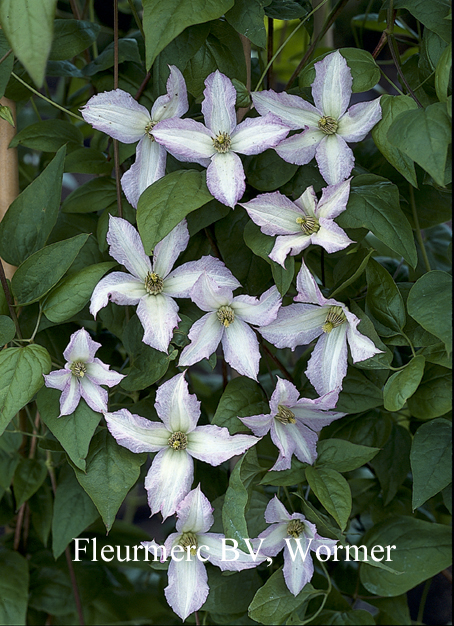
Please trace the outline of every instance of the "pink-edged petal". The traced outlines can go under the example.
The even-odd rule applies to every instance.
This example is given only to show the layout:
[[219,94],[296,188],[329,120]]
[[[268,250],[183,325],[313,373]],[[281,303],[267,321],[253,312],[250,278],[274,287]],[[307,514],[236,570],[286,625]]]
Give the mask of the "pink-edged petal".
[[215,313],[208,313],[192,325],[188,337],[192,342],[182,350],[178,366],[182,367],[189,366],[211,356],[216,350],[221,340],[224,331],[224,327],[219,321]]
[[328,218],[333,219],[342,213],[346,208],[350,192],[350,185],[351,179],[348,179],[337,184],[326,187],[322,190],[322,195],[315,212],[316,218]]
[[96,286],[91,297],[90,308],[90,312],[95,319],[100,309],[106,307],[110,299],[114,303],[121,305],[134,305],[138,303],[143,296],[147,295],[143,281],[129,274],[122,272],[114,272],[104,277]]
[[287,135],[289,131],[288,126],[283,125],[278,118],[271,114],[267,114],[265,117],[247,118],[237,126],[231,137],[231,149],[236,152],[247,155],[256,155],[270,148],[277,146]]
[[207,186],[211,194],[222,203],[233,208],[244,193],[245,189],[245,176],[243,166],[241,160],[238,155],[233,152],[215,153],[207,170]]
[[45,382],[45,386],[63,391],[70,381],[72,374],[68,369],[61,369],[49,373],[48,375],[44,375]]
[[295,443],[293,440],[293,429],[287,428],[290,424],[283,425],[277,420],[273,420],[270,431],[271,438],[274,444],[279,449],[279,455],[277,460],[273,466],[270,469],[274,471],[281,471],[290,469],[291,465],[291,458],[295,447]]
[[93,361],[86,364],[86,370],[87,368],[86,376],[96,385],[107,385],[108,387],[112,387],[120,383],[125,376],[113,370],[109,370],[109,365],[105,364],[95,357]]
[[274,416],[271,414],[265,415],[261,414],[253,416],[245,417],[239,417],[240,421],[252,431],[256,436],[261,437],[265,436],[270,430],[272,421],[274,420]]
[[277,316],[276,320],[267,326],[258,329],[264,338],[278,348],[290,347],[293,351],[298,345],[306,345],[322,334],[322,326],[325,322],[326,312],[323,308],[310,304],[301,304],[297,303],[281,308]]
[[163,561],[163,547],[155,541],[151,540],[152,541],[144,541],[140,542],[143,547],[153,556],[153,559],[155,559],[155,554],[157,559],[161,562]]
[[293,383],[277,376],[277,383],[270,400],[270,409],[273,416],[277,414],[279,405],[282,405],[291,408],[298,402],[299,396],[299,392]]
[[166,151],[164,147],[157,143],[154,139],[147,135],[141,138],[136,149],[136,157],[135,162],[127,172],[121,177],[121,186],[129,203],[136,209],[140,196],[147,187],[165,175],[166,159]]
[[205,256],[198,260],[189,262],[177,268],[169,274],[164,283],[163,293],[172,297],[185,298],[189,298],[193,287],[195,283],[200,277],[204,273],[218,285],[233,290],[240,286],[239,282],[221,260],[210,256]]
[[315,156],[317,147],[326,135],[318,129],[314,128],[310,128],[300,133],[292,136],[284,140],[275,148],[277,153],[284,161],[299,165],[304,165],[310,162]]
[[361,334],[356,328],[360,321],[357,317],[348,310],[344,310],[348,322],[347,335],[347,340],[351,351],[352,359],[354,363],[365,360],[373,356],[382,352],[382,351],[377,348],[371,339]]
[[216,136],[219,133],[227,133],[229,136],[236,127],[236,115],[235,111],[236,91],[230,79],[217,70],[209,75],[205,82],[204,99],[202,103],[202,111],[206,125]]
[[108,394],[106,390],[100,386],[93,383],[90,379],[90,377],[85,376],[79,380],[80,393],[90,408],[97,412],[103,413],[108,410]]
[[151,263],[149,258],[145,253],[139,233],[127,220],[109,215],[109,227],[106,238],[109,245],[109,254],[129,271],[135,277],[144,281],[149,271],[151,271]]
[[[265,511],[265,520],[268,524],[279,523],[286,523],[293,518],[288,512],[285,507],[279,499],[275,495],[272,500],[270,500]],[[301,518],[304,519],[304,516],[300,515]]]
[[220,307],[230,305],[233,298],[233,293],[231,288],[218,285],[214,280],[204,273],[199,277],[191,291],[191,298],[200,309],[204,311],[216,311]]
[[318,439],[318,435],[313,431],[307,427],[298,419],[295,424],[283,425],[284,427],[289,426],[289,435],[292,439],[294,447],[293,448],[293,453],[299,461],[310,464],[314,463],[317,457],[317,451],[316,447]]
[[344,114],[347,109],[352,93],[352,75],[345,59],[338,50],[315,64],[316,77],[312,85],[312,93],[316,106],[325,116],[329,116],[337,120]]
[[60,397],[60,413],[59,417],[72,414],[75,410],[79,403],[81,398],[80,388],[78,380],[76,377],[71,375],[71,377],[68,381],[68,383],[65,388],[64,388]]
[[212,136],[211,132],[202,124],[191,119],[183,119],[173,118],[158,123],[153,129],[153,135],[158,143],[162,144],[171,154],[182,160],[198,162],[205,164],[205,160],[211,157],[215,152]]
[[[327,411],[322,411],[314,406],[312,407],[306,406],[299,404],[291,409],[297,419],[297,422],[300,422],[307,426],[313,431],[317,433],[334,421],[343,417],[346,413]],[[336,400],[338,396],[338,392],[330,392],[335,394]]]
[[306,235],[300,231],[300,233],[292,235],[281,235],[276,238],[275,245],[268,257],[285,268],[285,262],[288,255],[292,256],[296,255],[309,246],[312,241],[312,235]]
[[247,376],[252,379],[257,380],[259,368],[260,354],[258,341],[254,332],[247,324],[240,319],[235,319],[235,321],[226,328],[221,340],[223,348],[225,360],[240,374]]
[[187,553],[176,554],[177,558],[185,557],[179,562],[172,559],[169,564],[168,575],[169,584],[164,590],[165,596],[169,605],[176,614],[184,621],[190,615],[202,607],[208,596],[209,590],[207,574],[205,566],[203,562],[193,555],[187,560]]
[[313,188],[313,186],[309,186],[303,193],[295,202],[294,204],[303,211],[304,214],[308,216],[316,216],[317,205],[318,201],[317,197]]
[[170,432],[175,432],[190,433],[195,428],[200,415],[200,403],[197,399],[196,395],[189,393],[188,384],[185,378],[185,372],[175,376],[160,386],[157,391],[155,407],[159,417]]
[[314,106],[295,95],[291,95],[284,92],[280,93],[276,93],[272,90],[267,91],[255,92],[251,94],[254,105],[258,112],[262,115],[272,113],[288,126],[292,130],[302,129],[306,126],[317,126],[318,122],[322,115]]
[[[326,555],[330,555],[335,547],[339,541],[320,536],[319,534],[315,532],[313,540],[310,547],[311,551],[319,551],[319,554]],[[307,522],[304,523],[307,525]]]
[[179,118],[187,112],[189,107],[188,102],[186,86],[184,78],[180,70],[175,65],[169,66],[170,74],[166,84],[167,93],[157,98],[151,110],[151,117],[154,122],[158,122],[162,120],[177,117]]
[[246,295],[241,295],[234,298],[231,304],[236,316],[247,323],[259,326],[265,326],[275,319],[282,303],[282,298],[276,286],[272,286],[258,298],[253,297]]
[[[311,416],[311,411],[317,412],[322,411],[321,415],[327,415],[326,411],[333,409],[337,404],[340,388],[337,388],[315,399],[305,398],[301,398],[294,406],[295,411],[299,411],[301,409],[302,412],[297,415],[304,419],[304,423],[306,423],[306,418]],[[313,427],[308,421],[307,423],[314,431],[319,429]],[[305,417],[304,417],[306,409],[308,412]]]
[[185,498],[180,503],[177,508],[176,512],[178,519],[176,523],[176,528],[179,533],[191,532],[196,534],[207,532],[214,522],[213,509],[208,499],[202,492],[199,484],[196,488],[189,492]]
[[354,156],[352,151],[343,138],[336,134],[324,137],[317,147],[315,155],[320,172],[324,179],[329,185],[333,185],[346,179],[350,174],[354,165]]
[[[308,547],[308,541],[303,535],[298,538],[304,554],[307,549],[307,555],[304,560],[299,553],[294,560],[291,557],[288,545],[285,545],[284,552],[284,564],[283,573],[285,582],[290,592],[296,597],[305,585],[311,580],[314,572],[314,565]],[[294,554],[297,550],[297,541],[289,536],[288,540],[292,545],[292,550]]]
[[321,395],[340,387],[342,387],[342,381],[347,372],[347,345],[346,334],[348,325],[345,323],[329,332],[331,333],[322,333],[313,351],[305,373],[316,390]]
[[151,121],[151,117],[146,108],[141,105],[128,93],[120,89],[98,94],[89,99],[87,103],[81,110],[82,115],[87,123],[91,124],[95,128],[124,143],[133,143],[137,141],[144,135],[147,124]]
[[109,431],[116,440],[118,444],[126,448],[135,453],[150,452],[157,452],[162,449],[168,447],[168,441],[171,433],[159,422],[154,422],[135,414],[131,414],[127,409],[121,409],[112,413],[105,413],[105,418]]
[[224,549],[225,536],[218,533],[203,533],[198,536],[199,546],[205,546],[205,549],[201,549],[200,553],[204,558],[208,558],[209,562],[218,567],[223,571],[241,571],[245,569],[250,569],[256,567],[265,560],[264,556],[259,555],[254,559],[250,553],[246,553],[239,549],[234,552],[229,550],[230,543],[226,543]]
[[382,118],[382,112],[380,102],[380,97],[371,101],[358,103],[352,106],[339,121],[337,132],[346,142],[355,142],[362,141],[368,133]]
[[71,335],[69,344],[63,353],[63,355],[66,361],[71,363],[75,361],[79,361],[83,362],[92,361],[97,350],[101,347],[100,343],[94,341],[86,330],[82,328]]
[[185,250],[189,242],[189,234],[186,220],[182,220],[169,234],[156,245],[153,251],[153,261],[152,263],[153,271],[163,279],[167,277],[181,252]]
[[188,434],[187,452],[197,459],[208,463],[214,467],[236,455],[242,454],[248,449],[260,440],[250,435],[230,435],[227,428],[213,425],[197,426],[193,431]]
[[344,230],[337,225],[333,220],[325,218],[320,218],[319,220],[320,228],[317,233],[314,233],[311,237],[312,244],[319,245],[325,249],[329,254],[348,247],[352,243],[354,243],[346,234]]
[[320,306],[324,306],[327,301],[322,294],[317,284],[315,279],[307,267],[303,259],[301,268],[297,276],[296,286],[298,294],[294,297],[295,302],[301,302],[317,304]]
[[181,501],[190,491],[193,479],[193,461],[191,456],[184,450],[175,450],[169,447],[161,450],[155,457],[148,473],[145,479],[145,488],[148,494],[148,502],[152,515],[160,511],[164,520],[174,513],[178,505]]
[[258,549],[260,545],[260,554],[272,557],[276,556],[285,546],[285,538],[288,536],[287,531],[288,521],[283,522],[281,521],[277,523],[274,523],[261,533],[257,538],[252,541],[254,548]]
[[253,222],[260,226],[262,233],[269,235],[287,235],[293,233],[301,233],[301,229],[296,220],[303,215],[300,209],[287,197],[277,191],[272,193],[261,194],[247,203],[239,203],[248,213]]
[[137,315],[144,329],[143,342],[148,345],[162,352],[167,352],[169,344],[173,334],[173,330],[177,327],[180,320],[178,313],[179,308],[176,302],[171,298],[163,294],[158,294],[154,295],[147,295],[140,300],[137,309]]

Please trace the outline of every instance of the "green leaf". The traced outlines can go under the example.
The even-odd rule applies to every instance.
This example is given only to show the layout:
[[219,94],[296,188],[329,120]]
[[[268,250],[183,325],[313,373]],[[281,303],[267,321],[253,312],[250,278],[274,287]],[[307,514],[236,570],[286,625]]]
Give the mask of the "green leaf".
[[[114,65],[114,43],[112,42],[93,61],[85,66],[82,70],[83,76],[93,76],[97,73],[108,69]],[[121,38],[118,43],[118,62],[121,63],[128,61],[134,62],[140,64],[141,62],[140,54],[138,44],[136,40],[131,38]]]
[[233,0],[169,0],[164,5],[158,0],[143,0],[143,27],[145,32],[146,54],[146,68],[149,69],[160,52],[180,33],[189,26],[217,19],[225,14],[234,5]]
[[104,262],[87,267],[67,276],[49,293],[44,302],[42,309],[47,318],[54,323],[60,323],[69,319],[83,308],[90,298],[96,285],[108,270],[115,266],[116,262]]
[[76,20],[62,19],[56,19],[54,22],[54,35],[51,49],[49,59],[53,61],[57,61],[71,59],[79,54],[89,47],[97,38],[102,27],[94,22]]
[[[362,275],[366,268],[370,258],[374,251],[373,249],[368,252],[364,250],[360,250],[354,254],[350,254],[346,256],[336,264],[333,274],[333,278],[335,278],[336,282],[330,295],[330,298],[334,298],[352,284]],[[342,267],[343,271],[339,278],[340,267]],[[359,259],[361,261],[358,266]]]
[[407,111],[400,114],[393,122],[388,130],[387,137],[390,143],[398,148],[430,174],[438,185],[444,187],[445,174],[448,146],[451,141],[451,122],[447,112],[445,103],[437,102],[424,109],[419,108],[413,111]]
[[[261,585],[261,580],[256,571],[257,570],[242,571],[226,577],[218,568],[210,568],[208,572],[208,583],[210,591],[207,599],[205,603],[200,609],[200,611],[208,611],[211,615],[214,613],[225,616],[230,616],[235,613],[240,615],[245,613],[256,592]],[[232,598],[236,601],[232,604]]]
[[375,619],[369,611],[362,609],[352,609],[354,610],[345,611],[323,610],[315,619],[310,621],[310,625],[323,625],[328,626],[332,625],[339,626],[343,625],[354,626],[364,626],[375,625]]
[[294,456],[291,460],[291,469],[276,471],[271,470],[266,472],[260,483],[262,485],[285,486],[289,486],[301,484],[305,479],[305,469],[308,464],[298,461]]
[[10,147],[15,147],[22,145],[30,148],[47,152],[56,152],[66,144],[70,144],[83,145],[83,136],[79,128],[72,124],[63,120],[53,119],[51,120],[44,120],[27,126],[14,137],[10,143]]
[[[376,331],[374,325],[371,320],[357,304],[354,300],[350,300],[349,305],[350,311],[360,319],[357,329],[360,333],[370,338],[378,349],[384,351],[368,359],[356,363],[354,368],[361,369],[388,369],[393,359],[393,354],[389,348],[382,341]],[[404,344],[407,345],[408,341]]]
[[424,371],[425,360],[424,356],[417,355],[408,363],[404,369],[392,375],[387,381],[384,388],[384,405],[386,410],[391,411],[398,411],[404,406],[407,400],[416,390],[422,378]]
[[373,319],[377,332],[383,336],[387,336],[401,333],[406,321],[405,307],[401,294],[388,271],[376,261],[370,260],[366,270],[366,275],[368,287],[366,298],[366,310],[369,315]]
[[448,43],[451,41],[451,26],[449,17],[451,6],[449,0],[433,0],[429,3],[424,0],[397,0],[394,4],[394,9],[398,9],[405,8],[419,21],[425,26],[436,33]]
[[351,191],[346,210],[337,219],[338,224],[343,228],[367,228],[381,241],[406,260],[412,267],[416,267],[417,259],[416,249],[410,224],[400,208],[398,188],[385,178],[368,174],[363,174],[353,178],[351,185]]
[[382,391],[361,372],[353,367],[348,367],[347,374],[343,381],[343,385],[336,408],[336,410],[348,413],[356,413],[368,410],[382,405],[383,401]]
[[430,363],[426,365],[424,374],[420,384],[417,390],[408,400],[407,405],[412,415],[421,419],[429,419],[443,415],[451,409],[452,405],[452,371],[441,366]]
[[345,545],[345,538],[339,529],[334,526],[332,518],[322,513],[318,510],[307,500],[300,496],[299,496],[301,501],[301,508],[302,512],[309,521],[316,525],[318,534],[324,537],[335,539],[341,542],[342,545]]
[[378,625],[389,626],[411,626],[412,622],[411,619],[406,594],[392,598],[369,598],[367,602],[379,609],[379,613],[376,617],[376,622]]
[[8,343],[14,338],[16,333],[16,329],[14,323],[11,318],[5,315],[0,315],[0,346],[3,346]]
[[55,497],[52,521],[52,550],[55,560],[63,553],[68,544],[98,518],[99,514],[95,506],[77,481],[73,471],[68,465],[65,465],[60,472]]
[[318,442],[317,447],[318,455],[316,465],[324,468],[335,469],[339,472],[344,472],[351,471],[364,465],[376,456],[380,449],[354,444],[346,440],[338,439],[325,439]]
[[128,492],[138,479],[140,472],[140,467],[147,458],[147,454],[134,454],[127,449],[118,445],[108,432],[107,429],[103,429],[93,437],[87,459],[87,466],[86,473],[76,469],[76,476],[80,484],[90,497],[98,510],[108,531],[112,526],[117,512]]
[[306,478],[310,486],[318,499],[324,507],[334,518],[343,531],[346,526],[351,512],[352,504],[352,498],[349,485],[343,476],[335,470],[322,467],[313,468],[309,465],[306,469]]
[[442,366],[447,368],[452,369],[452,356],[448,356],[445,347],[443,343],[438,343],[425,347],[418,351],[418,355],[424,356],[426,362],[442,365]]
[[15,54],[39,88],[43,86],[46,64],[52,42],[54,16],[57,0],[43,0],[39,3],[29,2],[29,0],[3,0],[0,4],[0,22]]
[[404,573],[399,576],[386,571],[371,567],[365,563],[360,568],[360,578],[362,583],[371,594],[389,597],[400,595],[443,570],[452,563],[451,546],[451,530],[448,526],[424,521],[408,516],[395,516],[387,519],[374,526],[371,530],[367,532],[362,541],[369,549],[374,545],[387,546],[396,546],[396,550],[390,550],[392,568]]
[[11,126],[15,127],[15,123],[13,115],[11,110],[9,106],[3,105],[0,104],[0,119],[6,120]]
[[441,102],[447,102],[449,93],[448,92],[450,81],[450,77],[452,65],[452,45],[450,44],[443,52],[437,64],[435,76],[435,85],[437,96]]
[[8,348],[0,351],[0,435],[2,435],[6,427],[18,411],[29,402],[44,383],[43,374],[48,374],[51,368],[51,359],[46,349],[36,344],[32,344],[22,348]]
[[384,504],[386,507],[395,496],[400,486],[406,478],[410,470],[410,464],[409,459],[411,444],[411,437],[409,432],[404,428],[393,423],[391,432],[383,448],[371,462],[380,483],[383,492]]
[[47,467],[43,461],[37,459],[23,458],[20,462],[15,471],[13,482],[16,505],[17,509],[34,494],[40,487],[44,481],[47,475]]
[[437,493],[441,491],[451,483],[452,479],[452,423],[444,419],[436,419],[420,426],[414,435],[410,457],[411,466],[413,477],[413,489],[412,508],[416,509]]
[[452,276],[445,272],[436,270],[424,274],[413,286],[408,297],[407,304],[408,313],[426,330],[434,335],[444,342],[449,355],[452,349],[452,327],[451,322],[452,300]]
[[51,232],[57,221],[60,203],[64,160],[66,150],[63,146],[38,178],[33,181],[24,190],[10,205],[0,225],[0,255],[10,264],[18,266],[33,253],[43,248]]
[[29,304],[38,300],[47,293],[62,277],[69,268],[88,238],[90,234],[81,234],[72,238],[49,245],[31,255],[19,267],[13,277],[11,284],[14,294],[19,304]]
[[52,518],[53,500],[50,487],[47,483],[43,483],[38,491],[27,501],[30,508],[32,523],[35,531],[42,543],[46,546],[51,528]]
[[298,169],[297,165],[291,164],[284,161],[272,148],[245,160],[245,170],[248,183],[260,191],[273,191],[285,184],[293,177]]
[[[2,98],[4,94],[5,90],[10,78],[11,72],[13,68],[14,62],[14,55],[10,53],[10,54],[0,65],[0,98]],[[9,44],[3,31],[0,29],[0,58],[3,58],[4,56],[11,48]]]
[[226,13],[225,18],[237,31],[249,39],[252,43],[261,48],[266,48],[266,33],[264,23],[265,13],[263,7],[263,2],[260,0],[236,0],[234,6]]
[[73,191],[64,201],[62,205],[62,213],[87,213],[96,212],[104,209],[116,202],[116,185],[113,179],[103,177],[101,178],[96,178],[85,183]]
[[88,453],[89,445],[101,417],[100,413],[94,411],[81,399],[74,413],[60,417],[60,400],[61,392],[52,388],[43,387],[37,397],[37,406],[43,421],[62,446],[76,467],[84,472],[86,465],[85,459]]
[[211,423],[221,427],[227,427],[231,435],[239,432],[243,432],[248,428],[237,418],[267,413],[270,410],[260,386],[254,381],[244,376],[240,376],[229,381],[222,395]]
[[25,626],[27,610],[29,578],[28,561],[16,551],[2,549],[0,552],[0,624],[7,626]]
[[151,184],[140,197],[137,210],[137,226],[143,242],[146,254],[150,254],[155,246],[182,220],[191,212],[201,207],[212,199],[205,182],[205,173],[194,170],[178,170]]
[[105,155],[101,152],[93,148],[88,148],[84,147],[71,151],[66,158],[64,166],[65,172],[76,173],[99,174],[109,175],[113,166],[112,162],[108,162]]

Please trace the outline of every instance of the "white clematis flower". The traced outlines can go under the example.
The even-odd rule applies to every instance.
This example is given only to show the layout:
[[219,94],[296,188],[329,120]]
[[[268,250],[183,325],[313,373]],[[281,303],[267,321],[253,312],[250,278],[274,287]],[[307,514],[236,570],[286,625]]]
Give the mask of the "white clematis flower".
[[107,237],[110,255],[127,269],[130,273],[114,272],[104,277],[96,286],[91,297],[90,312],[95,317],[99,310],[107,305],[109,300],[121,305],[138,305],[137,314],[145,331],[143,341],[159,351],[167,352],[174,329],[180,320],[178,313],[178,306],[173,298],[189,298],[191,289],[201,274],[206,272],[216,283],[235,289],[240,284],[220,260],[210,256],[206,256],[197,261],[189,262],[171,271],[181,251],[185,250],[190,240],[186,220],[181,221],[155,248],[152,262],[145,253],[139,233],[130,223],[123,219],[110,216]]
[[155,407],[161,422],[155,422],[131,413],[126,409],[104,414],[110,432],[119,444],[136,453],[147,452],[158,452],[153,461],[145,480],[145,488],[148,493],[148,501],[152,515],[160,511],[164,519],[173,514],[179,503],[190,491],[194,475],[193,458],[203,461],[216,466],[236,455],[241,454],[260,440],[250,435],[230,435],[227,428],[212,425],[196,426],[200,413],[200,404],[195,395],[189,394],[187,383],[182,372],[158,387],[156,398]]
[[245,191],[245,176],[242,163],[237,154],[255,155],[277,145],[288,133],[289,128],[272,115],[256,118],[249,118],[237,125],[235,109],[236,91],[230,79],[217,70],[206,78],[202,111],[207,126],[190,119],[175,119],[163,121],[153,130],[156,141],[162,144],[169,152],[182,161],[196,162],[207,167],[207,185],[211,194],[222,203],[233,208]]
[[169,66],[170,74],[167,84],[167,94],[158,97],[151,110],[151,114],[128,93],[120,89],[94,95],[81,110],[83,118],[95,128],[120,141],[127,144],[139,141],[136,151],[136,160],[132,167],[122,176],[121,182],[124,193],[132,206],[137,207],[139,197],[148,186],[165,175],[166,159],[166,149],[154,140],[153,127],[162,120],[172,118],[179,118],[188,111],[188,102],[185,81],[179,69],[175,66]]
[[296,134],[281,142],[275,149],[284,161],[300,165],[307,164],[315,157],[321,173],[326,182],[331,185],[341,182],[349,176],[354,164],[354,155],[347,143],[361,141],[382,117],[380,98],[348,107],[352,92],[352,75],[345,59],[340,52],[336,51],[315,64],[316,77],[312,85],[312,91],[315,107],[296,95],[290,95],[284,92],[278,94],[271,90],[253,93],[252,98],[257,111],[263,115],[272,113],[293,130],[304,129],[302,133]]
[[329,254],[345,248],[353,242],[339,226],[334,222],[334,218],[346,209],[350,191],[350,179],[336,185],[328,186],[322,190],[322,196],[319,202],[312,186],[306,189],[299,199],[293,202],[279,192],[263,194],[246,203],[240,203],[246,210],[253,221],[260,226],[262,232],[267,235],[278,235],[273,249],[269,255],[271,259],[285,267],[285,261],[288,254],[292,256],[296,255],[311,244],[322,246]]
[[317,457],[316,447],[318,435],[322,428],[345,415],[345,413],[328,411],[336,406],[339,390],[334,390],[316,399],[300,398],[298,390],[291,382],[277,377],[278,381],[269,403],[270,414],[239,418],[255,435],[262,437],[270,431],[272,441],[279,450],[279,455],[275,465],[270,469],[277,471],[290,469],[292,455],[302,462],[312,465]]
[[54,371],[45,376],[45,386],[63,391],[60,398],[60,413],[59,417],[72,414],[78,405],[82,397],[89,407],[99,413],[107,411],[108,392],[99,385],[105,385],[112,387],[118,384],[125,376],[109,369],[108,365],[93,356],[102,345],[94,341],[83,327],[71,335],[69,343],[63,354],[67,362],[64,369]]
[[206,568],[203,562],[207,561],[225,571],[237,571],[254,568],[265,559],[258,556],[254,562],[250,554],[237,550],[238,558],[234,560],[223,559],[223,542],[226,538],[223,534],[207,532],[214,523],[211,504],[198,486],[181,501],[176,510],[177,517],[176,528],[177,532],[171,534],[164,543],[165,554],[154,540],[141,543],[153,556],[158,554],[163,562],[170,555],[173,547],[176,558],[170,560],[168,571],[168,585],[164,591],[168,603],[175,613],[183,620],[203,605],[209,593]]
[[297,295],[294,299],[296,303],[280,309],[276,319],[267,326],[258,330],[263,337],[278,348],[290,347],[293,351],[298,345],[306,345],[318,337],[317,343],[313,351],[305,373],[316,390],[321,395],[342,387],[342,381],[347,371],[347,342],[349,346],[353,362],[363,361],[381,352],[368,337],[361,334],[356,328],[360,321],[344,304],[333,299],[328,299],[323,296],[314,278],[303,261],[297,280]]

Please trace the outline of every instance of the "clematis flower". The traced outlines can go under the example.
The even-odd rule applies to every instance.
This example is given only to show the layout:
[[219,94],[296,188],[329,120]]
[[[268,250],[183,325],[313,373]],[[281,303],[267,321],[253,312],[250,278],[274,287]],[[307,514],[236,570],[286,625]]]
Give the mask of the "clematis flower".
[[342,388],[342,381],[347,371],[347,342],[350,348],[353,363],[365,360],[381,352],[368,337],[361,334],[356,328],[360,321],[344,304],[333,299],[328,299],[323,296],[313,277],[303,261],[297,280],[297,295],[294,299],[296,303],[280,309],[277,318],[267,326],[258,330],[263,337],[278,348],[290,347],[293,351],[297,345],[305,345],[318,338],[305,373],[316,390],[321,396],[337,388]]
[[[319,554],[328,555],[338,542],[321,536],[317,532],[316,526],[307,520],[303,514],[297,513],[290,514],[275,495],[265,510],[265,520],[270,526],[251,542],[255,548],[260,546],[260,553],[266,556],[274,557],[284,548],[284,564],[283,573],[285,582],[292,595],[297,596],[302,589],[312,578],[314,571],[314,567],[310,552],[318,550]],[[292,554],[297,557],[292,559]]]
[[200,404],[195,395],[189,394],[187,383],[182,372],[161,385],[157,390],[155,406],[158,415],[162,422],[155,422],[131,413],[126,409],[104,414],[110,432],[119,444],[136,453],[147,452],[158,452],[153,461],[145,480],[145,488],[148,493],[148,501],[152,515],[160,511],[164,519],[173,514],[179,503],[190,491],[193,480],[193,458],[206,462],[215,467],[234,456],[242,453],[257,442],[258,438],[248,435],[239,435],[231,436],[226,428],[213,425],[196,426],[200,413]]
[[380,98],[348,107],[352,92],[352,74],[344,57],[337,50],[315,64],[316,77],[312,85],[312,93],[315,103],[315,107],[298,96],[285,93],[277,94],[272,90],[253,93],[252,98],[257,111],[263,115],[272,113],[293,130],[304,129],[302,133],[296,134],[280,143],[275,149],[284,161],[300,165],[307,164],[315,157],[322,176],[330,186],[346,179],[350,174],[354,164],[354,155],[347,143],[361,141],[382,117]]
[[254,155],[278,144],[287,134],[289,129],[272,115],[256,118],[249,118],[237,125],[235,111],[236,91],[230,79],[217,70],[206,78],[202,111],[207,126],[190,119],[180,119],[165,120],[158,125],[154,131],[155,139],[179,160],[195,162],[207,167],[207,186],[213,196],[227,206],[234,207],[245,191],[245,176],[242,163],[237,154]]
[[191,298],[200,309],[208,313],[194,323],[189,332],[190,344],[185,347],[180,356],[179,366],[188,366],[210,356],[222,342],[225,360],[238,372],[257,381],[260,357],[259,345],[254,332],[248,324],[258,326],[267,324],[275,319],[281,303],[281,297],[275,285],[271,287],[259,299],[245,295],[233,297],[232,288],[217,285],[207,274],[202,274],[191,291]]
[[167,84],[167,93],[157,98],[151,110],[151,114],[128,93],[120,89],[94,95],[81,110],[83,118],[96,129],[126,144],[138,141],[135,164],[122,176],[121,182],[124,193],[132,206],[137,207],[139,197],[148,186],[165,175],[166,159],[166,149],[155,141],[153,128],[161,120],[180,117],[188,111],[187,91],[183,76],[177,66],[169,66],[170,74]]
[[285,261],[288,254],[292,256],[296,255],[311,244],[322,246],[329,254],[345,248],[352,243],[346,233],[332,220],[345,210],[350,192],[350,180],[324,188],[319,202],[312,186],[306,189],[299,199],[293,202],[279,192],[263,194],[246,203],[240,203],[246,210],[253,221],[261,227],[261,231],[267,235],[278,235],[273,249],[269,255],[271,259],[285,267]]
[[138,305],[137,314],[145,331],[143,342],[160,351],[166,353],[174,330],[180,320],[178,313],[178,306],[173,298],[188,298],[192,287],[201,274],[205,272],[221,285],[236,289],[240,284],[220,260],[210,256],[206,256],[197,261],[189,262],[171,271],[179,255],[188,246],[189,236],[186,220],[181,221],[154,249],[153,261],[146,255],[138,232],[130,223],[123,219],[110,216],[107,238],[110,255],[127,269],[130,273],[114,272],[104,277],[96,286],[91,297],[90,312],[95,318],[99,310],[108,304],[109,299],[120,305]]
[[[206,568],[203,562],[207,561],[218,567],[223,571],[239,571],[252,568],[263,562],[264,558],[257,557],[255,562],[251,556],[237,549],[238,558],[234,560],[223,559],[223,543],[226,537],[222,534],[206,532],[213,526],[214,520],[210,503],[198,486],[187,495],[179,504],[176,511],[177,517],[176,528],[177,532],[171,534],[164,543],[165,555],[160,546],[154,541],[141,542],[143,546],[152,554],[160,555],[162,561],[166,560],[173,549],[176,558],[170,560],[168,571],[168,585],[164,591],[168,603],[176,614],[183,620],[203,605],[209,593]],[[185,553],[178,554],[180,550]]]
[[320,430],[335,420],[343,417],[345,413],[328,411],[334,408],[337,402],[339,390],[334,390],[316,399],[299,398],[299,393],[297,389],[291,382],[278,377],[278,382],[269,402],[270,414],[239,418],[255,435],[262,437],[270,431],[272,440],[279,450],[279,455],[275,464],[271,469],[277,471],[291,468],[291,458],[293,454],[302,462],[312,465],[317,457],[316,446]]
[[108,392],[99,385],[116,386],[125,376],[110,370],[108,365],[93,356],[102,345],[94,341],[83,327],[71,335],[69,344],[63,353],[66,363],[64,369],[54,371],[45,376],[45,386],[63,391],[60,398],[60,417],[72,414],[78,405],[82,397],[89,407],[99,413],[107,411]]

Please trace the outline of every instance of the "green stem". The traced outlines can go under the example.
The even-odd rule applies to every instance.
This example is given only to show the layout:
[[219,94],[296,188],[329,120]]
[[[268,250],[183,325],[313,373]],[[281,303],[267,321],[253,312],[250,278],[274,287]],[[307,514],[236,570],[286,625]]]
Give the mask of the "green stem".
[[431,268],[429,260],[427,253],[422,236],[420,225],[415,202],[414,191],[413,186],[409,183],[409,188],[410,202],[412,210],[413,218],[415,223],[416,231],[416,235],[427,272],[431,272]]
[[405,95],[401,89],[393,82],[381,68],[382,67],[379,67],[381,74],[387,81],[399,94],[403,96]]
[[291,501],[289,492],[287,487],[283,485],[283,489],[286,496],[287,500],[289,504],[289,508],[290,508],[292,513],[294,513],[295,512]]
[[424,612],[425,607],[427,598],[430,588],[432,582],[432,578],[431,578],[426,581],[421,598],[417,618],[417,623],[419,624],[423,624],[423,620]]
[[[95,19],[94,6],[94,0],[89,0],[89,17],[90,21],[94,23]],[[98,55],[98,49],[96,40],[95,40],[92,45],[93,49],[93,59],[96,59]]]
[[407,335],[402,331],[400,333],[406,340],[407,341],[412,352],[413,357],[417,356],[413,345],[411,341]]
[[145,42],[145,36],[142,24],[139,16],[135,7],[134,0],[128,0],[128,3],[130,7],[131,11],[133,15],[138,28]]

